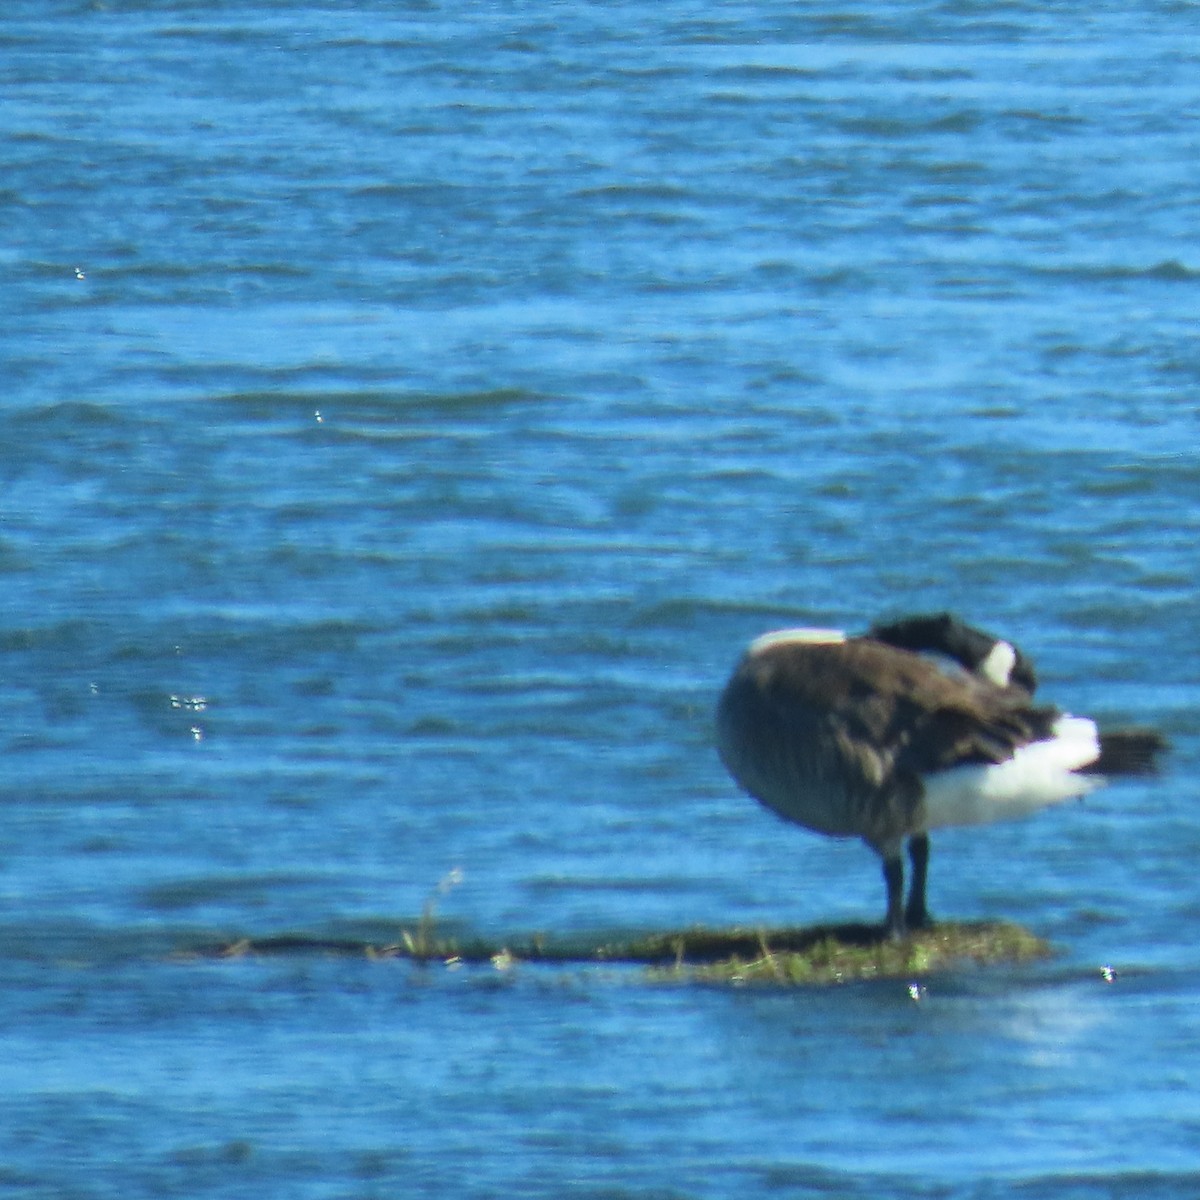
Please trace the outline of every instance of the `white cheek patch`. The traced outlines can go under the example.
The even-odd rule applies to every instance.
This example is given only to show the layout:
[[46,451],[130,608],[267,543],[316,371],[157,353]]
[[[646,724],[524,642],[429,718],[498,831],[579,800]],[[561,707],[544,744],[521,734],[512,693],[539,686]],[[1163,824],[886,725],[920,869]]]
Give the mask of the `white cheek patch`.
[[997,641],[987,656],[979,666],[978,673],[998,687],[1004,688],[1009,686],[1012,672],[1016,664],[1016,653],[1012,645],[1004,641]]

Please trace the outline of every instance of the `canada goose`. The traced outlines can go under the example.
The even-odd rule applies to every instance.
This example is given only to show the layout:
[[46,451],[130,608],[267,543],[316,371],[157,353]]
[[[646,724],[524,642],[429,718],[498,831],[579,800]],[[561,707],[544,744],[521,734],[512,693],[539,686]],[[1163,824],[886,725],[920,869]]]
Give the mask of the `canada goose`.
[[[1103,784],[1105,774],[1145,773],[1166,743],[1155,732],[1135,729],[1100,735],[1094,722],[1032,701],[1037,682],[1031,664],[1018,649],[947,614],[903,618],[854,637],[832,630],[789,629],[766,634],[751,643],[724,690],[717,709],[717,742],[721,758],[736,781],[761,803],[792,822],[833,837],[861,837],[882,858],[887,897],[886,930],[893,938],[930,923],[925,899],[930,830],[945,826],[981,824],[1028,815],[1041,807],[1082,795]],[[901,849],[907,838],[912,874],[907,904],[903,903],[904,869]]]

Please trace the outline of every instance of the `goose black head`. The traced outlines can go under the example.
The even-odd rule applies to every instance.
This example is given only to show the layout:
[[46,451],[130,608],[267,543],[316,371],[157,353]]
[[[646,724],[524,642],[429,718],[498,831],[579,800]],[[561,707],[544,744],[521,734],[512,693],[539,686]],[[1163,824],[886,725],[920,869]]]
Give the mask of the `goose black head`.
[[1015,646],[987,632],[974,628],[951,613],[909,615],[889,623],[873,625],[866,636],[890,645],[920,653],[941,654],[951,659],[973,674],[986,678],[1002,688],[1018,687],[1031,696],[1037,688],[1036,674],[1029,659]]

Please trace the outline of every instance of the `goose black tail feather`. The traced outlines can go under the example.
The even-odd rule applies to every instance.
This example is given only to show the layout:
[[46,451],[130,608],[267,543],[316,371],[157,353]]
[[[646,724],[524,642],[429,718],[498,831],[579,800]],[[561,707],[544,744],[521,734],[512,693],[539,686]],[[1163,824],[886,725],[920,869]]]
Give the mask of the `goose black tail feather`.
[[1167,750],[1168,742],[1162,735],[1153,730],[1142,728],[1131,728],[1100,733],[1100,757],[1086,768],[1084,773],[1111,776],[1150,775],[1157,772],[1159,756]]

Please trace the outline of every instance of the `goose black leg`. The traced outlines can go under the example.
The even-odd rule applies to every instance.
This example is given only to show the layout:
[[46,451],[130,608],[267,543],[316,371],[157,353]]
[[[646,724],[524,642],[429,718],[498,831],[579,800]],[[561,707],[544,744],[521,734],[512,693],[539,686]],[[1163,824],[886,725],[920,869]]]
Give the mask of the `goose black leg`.
[[909,839],[909,855],[912,868],[912,875],[908,900],[905,912],[905,922],[910,929],[924,928],[932,924],[926,905],[926,883],[930,846],[928,834],[918,834]]
[[902,858],[898,851],[894,856],[883,858],[883,872],[887,895],[886,933],[893,941],[903,937],[906,931],[903,904],[904,868]]

